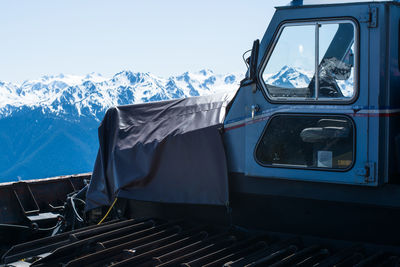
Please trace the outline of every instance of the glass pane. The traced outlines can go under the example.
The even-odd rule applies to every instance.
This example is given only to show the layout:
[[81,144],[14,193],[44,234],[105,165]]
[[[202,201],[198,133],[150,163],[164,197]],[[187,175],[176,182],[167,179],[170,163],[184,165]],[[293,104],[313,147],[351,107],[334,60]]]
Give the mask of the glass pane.
[[314,75],[315,63],[315,25],[302,25],[300,26],[290,26],[284,27],[282,32],[265,68],[262,76],[270,96],[273,97],[296,97],[307,98],[311,96],[309,85]]
[[350,23],[337,23],[333,24],[321,24],[319,30],[319,98],[352,98],[355,92],[354,87],[354,26]]
[[341,116],[320,116],[288,115],[279,115],[272,118],[256,150],[256,156],[259,162],[266,165],[279,166],[288,166],[304,168],[312,168],[345,169],[351,166],[353,158],[353,124],[347,117]]

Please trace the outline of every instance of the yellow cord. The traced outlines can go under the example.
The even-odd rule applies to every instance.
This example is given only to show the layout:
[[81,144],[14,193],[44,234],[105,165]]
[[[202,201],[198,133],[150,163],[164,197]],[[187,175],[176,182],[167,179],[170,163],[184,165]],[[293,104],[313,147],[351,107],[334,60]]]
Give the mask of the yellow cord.
[[103,218],[101,219],[97,225],[99,225],[105,220],[115,204],[117,200],[117,197],[116,197],[109,209]]

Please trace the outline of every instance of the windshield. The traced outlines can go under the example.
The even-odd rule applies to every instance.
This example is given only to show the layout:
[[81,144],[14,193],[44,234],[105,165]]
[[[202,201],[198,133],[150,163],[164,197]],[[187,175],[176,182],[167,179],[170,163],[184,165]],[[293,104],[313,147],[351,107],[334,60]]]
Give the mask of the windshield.
[[299,100],[347,100],[352,99],[355,95],[354,75],[356,66],[355,62],[354,52],[356,41],[356,29],[354,25],[351,21],[339,21],[337,22],[320,22],[288,24],[284,25],[281,29],[272,51],[269,56],[268,60],[262,73],[262,80],[264,81],[267,94],[271,99],[284,100],[288,99]]

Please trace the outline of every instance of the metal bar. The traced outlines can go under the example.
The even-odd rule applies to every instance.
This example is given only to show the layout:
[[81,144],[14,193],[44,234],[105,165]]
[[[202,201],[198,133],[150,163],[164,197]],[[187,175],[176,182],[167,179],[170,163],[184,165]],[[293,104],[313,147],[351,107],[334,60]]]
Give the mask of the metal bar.
[[129,219],[131,220],[127,220],[115,223],[114,224],[104,225],[103,224],[93,229],[89,229],[72,234],[72,236],[78,240],[104,233],[105,232],[121,228],[127,226],[145,221],[150,219]]
[[176,265],[176,264],[184,262],[186,260],[196,256],[200,256],[205,255],[221,248],[228,244],[230,244],[236,241],[236,238],[232,237],[227,237],[229,238],[213,243],[209,244],[195,251],[191,252],[188,253],[180,257],[175,258],[169,261],[159,265],[156,266],[158,267],[162,267]]
[[192,244],[182,247],[178,249],[162,255],[154,258],[160,261],[158,262],[164,263],[174,259],[175,258],[180,257],[187,254],[192,252],[200,248],[205,246],[205,245],[215,241],[216,240],[226,239],[229,233],[225,232],[208,238],[207,239],[195,242]]
[[176,225],[173,223],[166,223],[156,226],[155,226],[139,231],[120,237],[115,238],[101,242],[97,243],[100,245],[105,248],[109,248],[123,243],[127,243],[133,240],[135,240],[139,238],[142,238],[150,234],[152,234],[159,231],[167,229],[167,228]]
[[[67,261],[72,258],[77,254],[90,253],[94,251],[95,247],[94,245],[96,241],[103,239],[121,232],[123,234],[126,227],[120,229],[115,227],[126,225],[130,230],[141,229],[141,227],[146,227],[146,222],[136,223],[135,224],[136,220],[130,220],[123,224],[121,222],[110,225],[103,227],[100,226],[91,230],[87,230],[82,233],[71,234],[71,237],[75,238],[76,241],[66,245],[58,248],[46,257],[37,262],[43,263],[47,263],[62,260]],[[147,223],[148,226],[152,225],[154,222],[150,220]],[[90,234],[88,232],[92,231],[97,233],[97,235]],[[107,232],[104,228],[111,230]],[[80,240],[78,239],[84,237],[84,239]],[[131,226],[135,227],[132,229]],[[128,225],[133,223],[133,225]]]
[[382,251],[379,252],[374,254],[366,258],[355,265],[354,266],[354,267],[371,266],[376,265],[379,261],[380,260],[386,256]]
[[224,263],[229,262],[233,260],[239,259],[243,257],[256,251],[264,250],[267,246],[268,245],[264,242],[257,242],[256,244],[250,245],[242,249],[229,254],[225,256],[208,263],[203,265],[205,267],[211,267],[215,266],[215,267],[224,265]]
[[253,264],[247,266],[265,266],[266,264],[270,265],[269,264],[286,257],[290,255],[295,253],[298,249],[298,247],[294,245],[290,245],[290,246],[280,250],[261,258],[253,263]]
[[363,248],[359,245],[357,245],[352,247],[346,248],[333,255],[329,257],[323,261],[319,263],[318,267],[325,267],[332,266],[342,261],[346,258],[361,250]]
[[319,25],[320,25],[317,21],[315,24],[315,89],[314,87],[315,93],[315,100],[318,100],[319,96]]
[[66,266],[87,266],[92,264],[95,265],[101,260],[105,260],[110,262],[116,260],[120,257],[121,252],[125,249],[130,249],[136,251],[139,253],[143,253],[143,249],[144,250],[149,247],[157,244],[161,242],[165,242],[177,237],[181,231],[181,227],[175,226],[170,228],[142,238],[126,243],[121,244],[117,246],[109,248],[90,254],[85,255],[79,258],[73,260],[67,263]]
[[362,260],[364,259],[364,255],[360,253],[356,253],[348,257],[339,263],[334,266],[338,267],[353,266],[358,263]]
[[257,237],[248,238],[242,241],[236,242],[231,245],[226,247],[193,260],[187,263],[188,266],[202,266],[210,263],[214,261],[218,261],[219,259],[229,257],[227,256],[232,256],[236,255],[242,251],[247,251],[250,249],[258,249],[267,247],[267,242],[264,240],[266,236],[255,236]]
[[263,250],[254,252],[249,254],[242,258],[229,263],[229,264],[225,265],[231,267],[247,266],[251,266],[259,259],[283,249],[291,245],[297,245],[301,242],[299,238],[290,238],[292,239],[287,239],[270,245],[270,246]]
[[[69,243],[73,240],[71,234],[89,230],[100,226],[94,225],[64,233],[51,237],[46,237],[32,241],[16,245],[11,248],[4,254],[2,259],[5,264],[9,263],[25,258],[30,257],[48,252]],[[103,226],[115,223],[120,221],[115,220],[105,223]]]
[[189,244],[193,244],[193,242],[197,242],[205,239],[208,235],[207,231],[202,231],[192,236],[189,236],[161,247],[155,249],[130,258],[124,260],[115,264],[110,265],[113,266],[132,266],[138,264],[142,261],[147,260],[148,262],[159,263],[163,263],[155,256],[159,256],[161,252],[162,253],[169,252],[173,250]]
[[111,238],[119,238],[128,234],[132,232],[136,232],[150,227],[153,227],[155,223],[152,219],[148,221],[142,222],[124,227],[115,229],[111,231],[109,231],[93,236],[80,240],[80,242],[91,243],[98,242],[102,240],[107,240]]
[[300,262],[305,259],[304,258],[317,251],[321,247],[318,245],[313,245],[315,246],[308,247],[301,250],[291,255],[276,263],[270,266],[273,267],[290,266],[296,263]]
[[327,258],[330,254],[328,249],[322,249],[318,251],[318,252],[311,256],[298,263],[297,263],[296,267],[302,267],[313,266],[318,263],[318,262]]

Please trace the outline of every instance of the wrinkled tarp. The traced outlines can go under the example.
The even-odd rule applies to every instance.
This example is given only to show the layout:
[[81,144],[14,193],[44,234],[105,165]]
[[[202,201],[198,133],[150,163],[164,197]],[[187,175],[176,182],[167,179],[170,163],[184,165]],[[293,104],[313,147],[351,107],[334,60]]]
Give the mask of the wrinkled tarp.
[[137,200],[173,203],[180,203],[226,205],[228,201],[228,184],[226,158],[220,132],[228,103],[234,95],[230,93],[206,96],[115,107],[108,110],[98,130],[99,140],[99,149],[86,199],[86,210],[105,205],[110,205],[116,196]]

